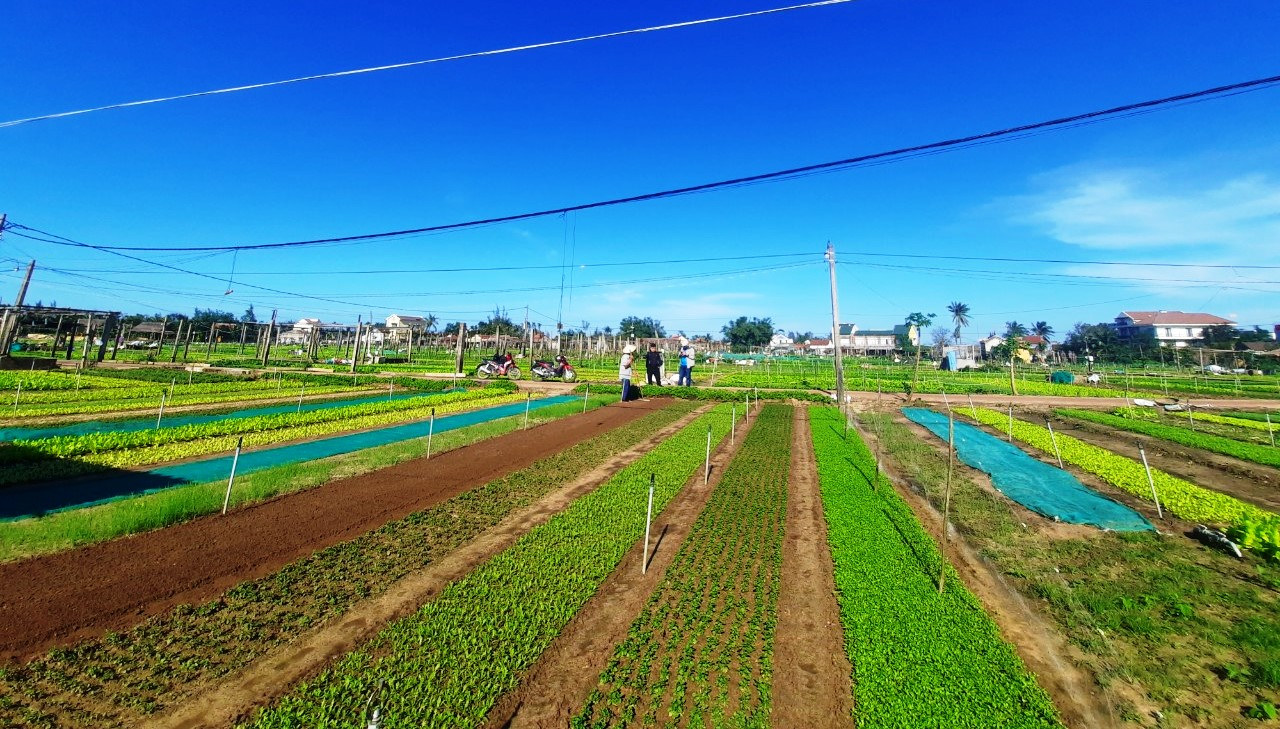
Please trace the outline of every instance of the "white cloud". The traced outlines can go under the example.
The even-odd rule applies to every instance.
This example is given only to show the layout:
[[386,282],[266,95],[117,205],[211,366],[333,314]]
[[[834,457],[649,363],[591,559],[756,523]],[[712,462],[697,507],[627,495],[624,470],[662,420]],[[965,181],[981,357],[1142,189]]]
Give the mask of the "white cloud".
[[[1225,304],[1239,309],[1249,322],[1274,316],[1268,298],[1280,292],[1280,270],[1217,267],[1222,266],[1280,265],[1280,181],[1258,173],[1208,174],[1189,163],[1158,168],[1092,169],[1077,167],[1048,173],[1036,180],[1041,191],[999,204],[1015,223],[1035,227],[1048,236],[1077,250],[1046,257],[1134,261],[1134,266],[1071,264],[1055,272],[1083,276],[1093,276],[1156,295],[1158,307],[1200,311]],[[1153,265],[1159,263],[1189,264],[1176,267]]]
[[1025,210],[1020,220],[1040,228],[1048,235],[1066,244],[1104,250],[1164,249],[1205,262],[1252,262],[1255,255],[1275,256],[1280,249],[1280,183],[1256,173],[1218,181],[1174,179],[1174,175],[1146,168],[1048,176],[1049,190],[1020,200]]

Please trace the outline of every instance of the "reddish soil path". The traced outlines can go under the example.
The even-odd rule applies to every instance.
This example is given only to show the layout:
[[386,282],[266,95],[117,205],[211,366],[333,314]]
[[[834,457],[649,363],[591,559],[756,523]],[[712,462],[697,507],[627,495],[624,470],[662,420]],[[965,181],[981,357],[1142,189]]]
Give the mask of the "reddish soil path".
[[853,727],[852,667],[844,650],[844,636],[835,592],[834,573],[806,406],[797,406],[794,411],[791,471],[775,644],[772,726],[781,727]]
[[127,629],[175,605],[204,601],[247,579],[264,576],[300,558],[446,500],[595,435],[630,423],[662,405],[656,402],[650,407],[606,407],[423,459],[419,459],[264,502],[220,516],[207,517],[164,529],[67,552],[0,565],[0,659],[26,658],[52,648],[111,631]]

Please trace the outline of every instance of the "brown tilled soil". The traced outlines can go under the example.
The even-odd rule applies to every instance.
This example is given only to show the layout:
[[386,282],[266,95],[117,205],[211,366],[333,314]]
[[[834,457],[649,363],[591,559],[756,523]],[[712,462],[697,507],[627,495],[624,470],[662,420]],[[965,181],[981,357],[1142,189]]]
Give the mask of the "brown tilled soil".
[[660,405],[656,402],[603,408],[463,448],[262,502],[221,516],[215,515],[156,531],[62,553],[0,565],[0,660],[31,657],[48,649],[115,630],[124,630],[178,604],[202,602],[245,580],[267,575],[295,560],[451,498],[604,431],[630,423]]
[[620,562],[619,566],[551,644],[522,680],[518,688],[501,698],[486,722],[487,728],[528,727],[543,729],[568,726],[571,718],[582,707],[630,626],[652,594],[699,516],[728,463],[735,455],[754,421],[753,416],[745,427],[739,427],[734,443],[723,442],[713,457],[710,481],[704,486],[701,473],[697,473],[653,523],[648,569],[642,574],[643,544],[638,542]]
[[844,637],[834,585],[834,572],[810,432],[807,407],[795,407],[787,519],[775,641],[772,726],[784,729],[791,727],[830,728],[853,726],[852,668],[844,648]]

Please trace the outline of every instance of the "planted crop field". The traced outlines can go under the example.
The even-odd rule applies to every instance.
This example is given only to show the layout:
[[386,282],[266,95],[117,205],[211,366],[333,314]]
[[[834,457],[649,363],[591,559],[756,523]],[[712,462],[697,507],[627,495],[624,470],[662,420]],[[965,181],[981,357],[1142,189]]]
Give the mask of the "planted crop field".
[[[513,433],[491,451],[464,449],[316,489],[217,519],[205,519],[124,542],[111,542],[89,549],[0,566],[6,589],[25,598],[0,607],[0,623],[23,627],[22,633],[5,633],[4,654],[25,657],[41,647],[64,645],[5,670],[0,678],[0,716],[13,726],[131,726],[251,662],[381,592],[410,571],[421,570],[511,514],[686,417],[693,405],[680,403],[653,411],[614,409],[543,429]],[[58,637],[87,630],[100,636],[66,646]],[[155,616],[134,626],[137,612]],[[264,576],[244,581],[236,576],[266,572]],[[174,593],[189,601],[173,606]],[[309,514],[301,531],[298,514]]]
[[[1141,463],[1066,435],[1051,435],[1046,428],[1015,419],[1012,423],[1012,437],[1049,454],[1060,454],[1063,460],[1096,475],[1117,488],[1137,498],[1151,500],[1153,489],[1165,509],[1182,520],[1210,524],[1236,534],[1244,548],[1254,550],[1265,559],[1273,561],[1280,560],[1280,516],[1224,494],[1175,477],[1156,469],[1151,469],[1150,481]],[[969,411],[978,422],[1000,429],[1009,428],[1009,422],[1005,414],[981,408]]]
[[[858,727],[982,726],[1061,727],[1056,708],[974,597],[965,587],[909,507],[877,471],[875,459],[855,431],[843,432],[844,421],[839,411],[823,409],[813,413],[813,437],[836,571],[835,576],[847,646],[854,672],[855,713]],[[943,592],[937,588],[941,571],[948,573]]]
[[773,640],[780,575],[783,528],[786,513],[792,415],[790,406],[767,404],[642,614],[634,622],[572,726],[581,727],[687,725],[768,726],[771,704]]
[[645,531],[644,515],[636,508],[652,475],[657,475],[654,508],[659,512],[702,464],[704,439],[709,431],[713,445],[730,433],[729,411],[723,404],[665,441],[596,489],[443,592],[413,615],[390,625],[368,645],[352,653],[313,680],[304,683],[272,707],[259,713],[248,725],[264,727],[349,723],[353,717],[366,716],[372,700],[390,725],[456,727],[477,725],[502,693],[513,688],[520,673],[527,669]]
[[[967,548],[955,554],[974,575],[990,574],[982,594],[1002,623],[1016,631],[1041,677],[1053,677],[1055,699],[1070,727],[1216,727],[1238,729],[1269,726],[1280,702],[1280,568],[1255,551],[1239,559],[1187,537],[1188,524],[1167,519],[1157,522],[1160,532],[1120,533],[1066,527],[1037,517],[996,493],[981,472],[957,467],[950,502],[950,522]],[[948,473],[946,447],[921,438],[906,419],[879,413],[866,418],[879,452],[899,480],[921,495],[922,507],[937,521],[944,507]],[[1007,416],[1001,414],[991,425],[1003,435]],[[1096,486],[1106,493],[1111,486],[1099,479]]]
[[[482,388],[278,412],[258,411],[158,427],[72,430],[0,446],[0,480],[31,467],[142,469],[253,444],[319,445],[332,433],[373,429],[501,404],[503,418],[437,433],[434,451],[418,439],[245,475],[225,518],[219,514],[227,481],[199,483],[72,512],[0,523],[1,624],[25,626],[0,642],[0,725],[80,727],[230,725],[253,727],[664,726],[966,727],[1169,726],[1143,718],[1162,708],[1187,717],[1190,680],[1160,684],[1156,666],[1136,655],[1145,651],[1226,685],[1231,715],[1196,714],[1200,726],[1234,726],[1274,704],[1276,569],[1277,517],[1265,510],[1156,470],[1156,487],[1173,514],[1223,526],[1248,549],[1245,563],[1228,571],[1187,544],[1169,548],[1160,537],[1083,536],[1088,529],[1027,516],[988,487],[957,484],[952,545],[944,551],[936,517],[938,444],[893,423],[877,441],[888,472],[912,474],[909,487],[881,475],[871,449],[836,409],[804,403],[830,397],[809,389],[823,373],[792,367],[720,369],[718,376],[749,387],[644,388],[646,400],[618,404],[615,384],[593,385],[525,427],[513,408],[530,402],[507,382]],[[280,400],[353,383],[345,376],[250,381],[218,376],[184,385],[165,373],[126,378],[80,375],[80,393],[59,373],[29,395],[83,408],[68,421],[114,401],[119,415],[152,396],[228,397],[203,408],[248,406],[275,387]],[[1063,455],[1136,501],[1149,492],[1144,473],[1112,452],[1094,453],[1059,435]],[[1008,373],[923,373],[917,392],[1001,392]],[[909,387],[912,368],[888,364],[852,374],[868,390]],[[1144,641],[1143,626],[1209,652],[1195,657]],[[1205,420],[1203,425],[1248,433],[1254,440],[1212,436],[1260,449],[1263,427]],[[1018,388],[1070,396],[1116,393],[1096,387],[1067,390],[1028,378]],[[557,698],[556,718],[523,706],[543,687]],[[1143,574],[1137,561],[1160,556],[1190,576],[1181,586],[1170,568]],[[828,629],[798,653],[779,649],[815,625]],[[20,541],[41,523],[84,531]],[[645,540],[645,498],[653,478],[654,538]],[[1014,436],[1042,447],[1035,425],[1015,421]],[[822,718],[798,720],[797,700],[821,706]],[[817,547],[802,568],[793,543],[807,538]],[[1005,414],[978,410],[978,418],[1003,431]],[[1220,582],[1251,571],[1254,589]],[[1121,705],[1117,685],[1147,692]],[[1094,546],[1118,563],[1111,572],[1090,553]],[[807,698],[805,682],[822,688],[824,698]],[[1126,588],[1090,583],[1098,574]],[[127,527],[97,530],[118,517]]]

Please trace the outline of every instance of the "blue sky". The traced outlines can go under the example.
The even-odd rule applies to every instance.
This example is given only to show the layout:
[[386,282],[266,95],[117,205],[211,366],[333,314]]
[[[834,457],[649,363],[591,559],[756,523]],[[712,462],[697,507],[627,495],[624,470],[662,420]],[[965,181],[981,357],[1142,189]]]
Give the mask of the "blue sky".
[[[186,247],[272,243],[417,228],[575,205],[880,152],[1279,74],[1280,5],[1271,0],[1213,3],[1101,2],[1044,3],[864,1],[522,52],[102,112],[0,128],[0,210],[14,223],[101,246]],[[1213,313],[1268,327],[1280,320],[1280,269],[1127,266],[952,260],[938,256],[1280,266],[1280,87],[1030,137],[797,179],[439,234],[345,245],[235,253],[134,251],[129,255],[210,276],[203,278],[92,250],[33,241],[8,232],[0,241],[0,298],[12,302],[28,259],[38,260],[27,302],[149,313],[211,308],[343,321],[402,313],[476,322],[497,308],[545,327],[614,326],[626,315],[655,317],[670,331],[715,332],[736,316],[770,317],[781,330],[830,331],[830,296],[823,248],[837,246],[841,320],[879,329],[962,300],[973,312],[967,338],[1004,328],[1004,322],[1046,320],[1062,335],[1077,321],[1109,321],[1121,310],[1178,309]],[[169,95],[516,46],[784,6],[782,2],[516,3],[258,3],[61,2],[31,0],[7,4],[0,121]]]

